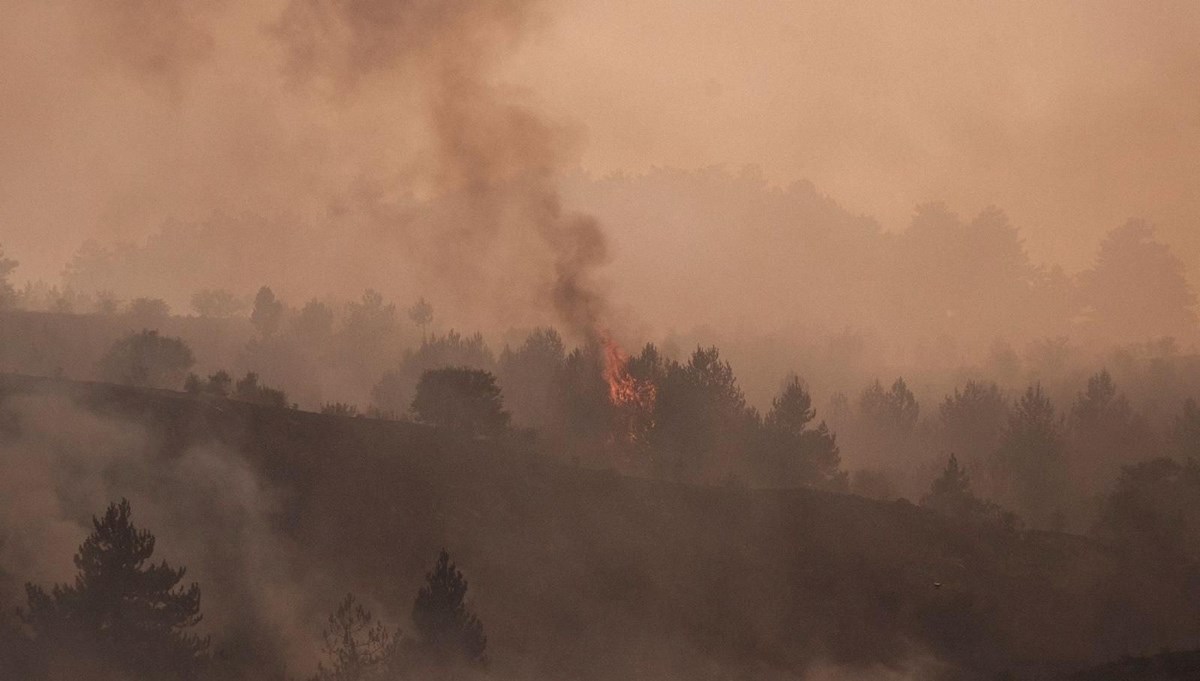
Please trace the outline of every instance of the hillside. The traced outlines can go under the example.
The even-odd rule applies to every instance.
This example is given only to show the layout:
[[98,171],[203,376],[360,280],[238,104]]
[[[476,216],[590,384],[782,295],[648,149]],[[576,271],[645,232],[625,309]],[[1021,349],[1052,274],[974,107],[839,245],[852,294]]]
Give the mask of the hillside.
[[[0,447],[30,447],[38,404],[71,403],[74,415],[139,428],[142,460],[100,468],[107,492],[151,499],[161,547],[181,546],[205,592],[206,619],[229,658],[274,656],[295,660],[306,635],[315,649],[324,613],[349,589],[377,608],[380,615],[404,628],[415,591],[440,546],[448,549],[470,579],[470,598],[486,627],[493,670],[500,676],[535,674],[540,678],[766,678],[786,676],[811,664],[959,670],[968,678],[991,678],[1007,669],[1026,679],[1102,662],[1119,654],[1103,644],[1111,623],[1095,596],[1114,579],[1107,554],[1085,540],[1065,535],[972,533],[902,500],[891,504],[806,490],[762,491],[732,487],[702,488],[636,479],[576,467],[527,436],[500,441],[466,440],[416,424],[336,417],[169,392],[4,375],[0,377]],[[219,507],[209,497],[259,495],[237,507],[262,510],[261,523]],[[241,464],[224,468],[178,465],[213,450],[231,453]],[[1163,621],[1153,642],[1191,640],[1184,624]],[[9,589],[22,580],[47,577],[6,570]],[[251,470],[251,485],[223,471]],[[264,612],[264,603],[288,612]]]

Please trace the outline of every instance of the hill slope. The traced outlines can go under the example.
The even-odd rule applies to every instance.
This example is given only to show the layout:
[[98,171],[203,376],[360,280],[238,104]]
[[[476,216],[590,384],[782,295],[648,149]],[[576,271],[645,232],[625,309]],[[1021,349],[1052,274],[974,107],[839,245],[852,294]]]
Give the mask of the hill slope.
[[[986,678],[1006,669],[1032,676],[1106,660],[1119,652],[1101,647],[1108,616],[1093,603],[1114,577],[1105,552],[1079,538],[1037,533],[979,536],[906,502],[887,503],[803,490],[772,491],[690,487],[577,468],[528,439],[471,440],[408,423],[343,418],[175,393],[0,375],[0,451],[31,452],[39,422],[32,414],[68,402],[74,415],[138,428],[136,459],[98,467],[107,493],[146,498],[162,548],[177,545],[204,589],[207,619],[230,658],[276,657],[304,666],[311,659],[324,614],[349,589],[405,628],[414,593],[440,547],[446,547],[470,580],[470,598],[486,627],[493,667],[498,674],[533,674],[547,678],[764,678],[789,676],[811,664],[921,666]],[[5,564],[10,582],[48,579]],[[217,452],[237,463],[196,464],[198,453]],[[219,496],[259,515],[231,513]],[[1165,623],[1166,636],[1192,636]]]

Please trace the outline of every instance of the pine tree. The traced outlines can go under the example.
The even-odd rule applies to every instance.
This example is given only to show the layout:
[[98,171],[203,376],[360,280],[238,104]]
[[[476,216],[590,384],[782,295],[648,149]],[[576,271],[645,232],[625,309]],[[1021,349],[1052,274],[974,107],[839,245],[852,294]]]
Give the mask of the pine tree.
[[922,498],[921,505],[953,517],[960,516],[970,512],[972,506],[976,501],[970,487],[970,480],[965,468],[961,467],[955,455],[951,454],[947,464],[942,473],[933,481],[929,493]]
[[997,465],[1011,487],[1007,502],[1013,504],[1036,526],[1048,526],[1057,523],[1057,512],[1067,485],[1067,476],[1065,456],[1065,440],[1061,419],[1039,383],[1029,387],[1014,405],[997,454]]
[[847,488],[847,474],[840,470],[840,453],[835,436],[822,420],[815,428],[810,427],[816,415],[809,394],[798,377],[793,375],[789,378],[780,394],[773,400],[771,408],[763,422],[762,440],[756,457],[761,461],[758,472],[765,484],[809,485],[841,490]]
[[420,589],[413,605],[412,620],[421,639],[421,646],[435,661],[443,662],[461,661],[477,665],[485,663],[486,638],[482,623],[467,607],[464,600],[468,587],[468,583],[444,549],[440,553],[435,568],[426,577],[427,584]]
[[205,659],[209,641],[184,632],[200,622],[200,588],[194,583],[187,587],[179,586],[187,569],[170,567],[165,561],[155,564],[149,562],[155,548],[155,536],[132,525],[130,503],[124,499],[118,504],[111,504],[102,519],[93,518],[94,531],[80,547],[73,561],[79,571],[73,585],[55,585],[49,593],[34,584],[27,584],[27,610],[20,614],[33,633],[36,648],[51,668],[72,658],[136,679],[195,679]]
[[328,628],[323,631],[324,650],[329,665],[321,663],[314,681],[363,681],[379,678],[394,651],[396,638],[386,626],[374,620],[373,615],[349,593],[342,601],[336,611],[329,616]]

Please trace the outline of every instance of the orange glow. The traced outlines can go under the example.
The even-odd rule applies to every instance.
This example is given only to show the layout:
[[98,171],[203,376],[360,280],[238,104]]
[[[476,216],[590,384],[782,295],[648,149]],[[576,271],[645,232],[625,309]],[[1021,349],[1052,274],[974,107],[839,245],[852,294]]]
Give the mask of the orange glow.
[[604,352],[604,376],[609,388],[610,401],[616,407],[629,407],[641,412],[648,413],[652,410],[656,399],[656,386],[650,381],[639,380],[628,372],[629,357],[617,343],[607,334],[602,334],[601,341]]
[[647,434],[653,426],[653,413],[657,396],[657,387],[652,381],[638,378],[629,371],[629,355],[605,332],[599,336],[604,355],[603,375],[608,385],[610,401],[615,406],[613,435],[627,443],[636,445],[644,443]]

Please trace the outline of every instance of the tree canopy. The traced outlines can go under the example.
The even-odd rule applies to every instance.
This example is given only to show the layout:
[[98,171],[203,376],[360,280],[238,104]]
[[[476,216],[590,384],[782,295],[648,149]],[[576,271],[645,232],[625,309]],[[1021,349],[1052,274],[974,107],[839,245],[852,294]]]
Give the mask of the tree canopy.
[[411,407],[413,414],[419,421],[455,430],[468,435],[498,435],[508,427],[510,416],[504,409],[502,396],[493,374],[482,370],[458,367],[427,370],[420,378]]
[[261,286],[254,299],[250,320],[261,336],[266,337],[272,336],[278,329],[282,321],[285,310],[284,303],[277,298],[272,290],[266,286]]
[[102,518],[93,518],[93,531],[83,542],[73,560],[78,572],[73,584],[57,584],[48,592],[33,583],[26,586],[28,606],[21,616],[33,633],[35,645],[52,677],[57,670],[67,671],[98,664],[108,672],[125,673],[136,679],[196,679],[205,660],[209,641],[186,632],[201,621],[199,585],[181,586],[187,569],[170,567],[165,561],[156,564],[150,561],[155,549],[155,536],[133,525],[128,500],[110,505]]
[[835,437],[823,421],[815,427],[809,427],[816,415],[810,396],[797,376],[791,376],[778,396],[773,400],[771,409],[764,420],[763,441],[758,450],[758,456],[762,462],[759,474],[768,485],[809,485],[841,490],[847,487],[847,476],[840,468],[840,456]]
[[351,595],[347,594],[334,612],[329,615],[326,629],[322,633],[324,660],[319,664],[317,674],[312,681],[365,681],[382,678],[396,651],[397,636]]
[[433,570],[426,575],[426,583],[419,591],[413,605],[412,619],[424,650],[433,660],[441,662],[464,662],[478,665],[486,662],[486,638],[481,620],[468,608],[465,599],[469,583],[451,560],[448,552],[442,549]]

